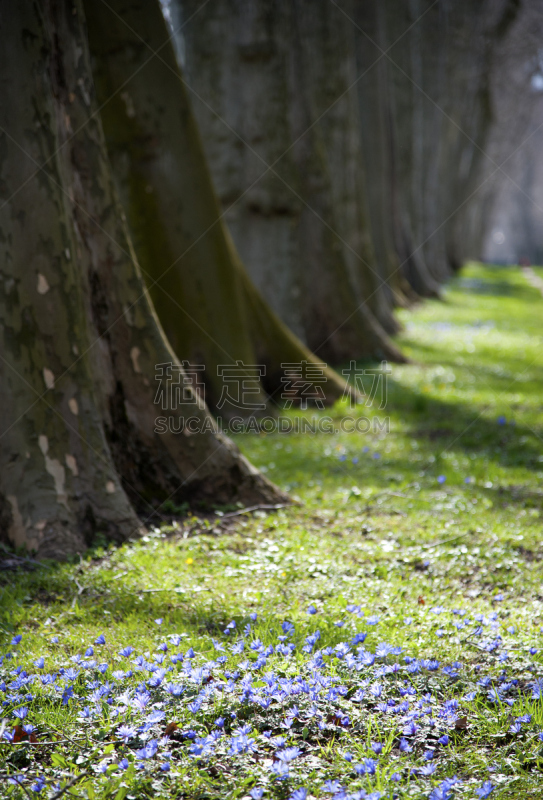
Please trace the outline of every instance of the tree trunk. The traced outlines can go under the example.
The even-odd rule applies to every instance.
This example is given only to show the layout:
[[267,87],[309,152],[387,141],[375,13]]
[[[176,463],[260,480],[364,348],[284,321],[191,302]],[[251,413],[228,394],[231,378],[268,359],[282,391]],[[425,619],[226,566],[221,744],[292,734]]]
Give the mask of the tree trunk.
[[360,116],[356,85],[356,56],[353,27],[331,3],[299,1],[288,4],[218,0],[173,0],[172,15],[177,28],[179,18],[188,20],[177,39],[186,60],[187,81],[194,94],[194,107],[226,219],[251,277],[275,311],[316,354],[332,363],[368,356],[402,361],[402,356],[387,334],[399,328],[392,315],[392,296],[375,258],[367,212],[364,162],[360,148]]
[[383,24],[382,49],[391,48],[387,62],[387,79],[394,136],[393,159],[397,165],[395,190],[403,228],[410,242],[411,257],[405,257],[406,276],[417,292],[424,294],[429,285],[432,292],[470,257],[478,257],[484,227],[484,192],[478,191],[492,165],[487,153],[490,133],[495,122],[490,93],[491,75],[499,69],[501,77],[505,72],[494,58],[502,40],[514,23],[520,7],[518,0],[486,0],[477,6],[467,0],[432,3],[428,0],[388,0],[382,4]]
[[[224,224],[183,79],[175,55],[166,24],[157,0],[112,0],[108,3],[85,1],[94,76],[110,160],[139,260],[159,317],[172,346],[181,359],[204,365],[208,402],[217,407],[225,386],[219,367],[240,362],[246,365],[263,365],[267,370],[261,382],[268,394],[279,400],[286,363],[317,363],[317,359],[276,317],[250,280]],[[324,367],[321,387],[328,403],[343,395],[347,386],[332,370]]]
[[46,0],[34,4],[8,0],[0,9],[3,43],[0,60],[3,100],[1,108],[0,169],[2,265],[0,271],[0,405],[2,412],[0,463],[0,538],[36,551],[39,556],[62,557],[82,551],[99,530],[118,543],[136,534],[164,500],[215,503],[270,503],[285,497],[246,461],[231,442],[218,432],[204,404],[188,392],[189,411],[202,432],[189,435],[156,432],[156,365],[180,366],[162,331],[146,291],[112,184],[101,123],[95,102],[81,1]]

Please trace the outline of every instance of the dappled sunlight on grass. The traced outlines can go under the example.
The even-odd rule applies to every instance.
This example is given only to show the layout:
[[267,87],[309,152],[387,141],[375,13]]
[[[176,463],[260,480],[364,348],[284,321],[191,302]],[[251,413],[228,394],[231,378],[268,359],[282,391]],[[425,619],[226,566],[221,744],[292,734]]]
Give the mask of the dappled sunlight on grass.
[[[303,501],[304,505],[228,518],[220,514],[185,517],[119,549],[98,546],[79,562],[0,575],[2,652],[14,654],[0,665],[6,722],[0,752],[4,773],[21,777],[1,791],[7,796],[23,797],[40,774],[49,785],[81,773],[74,791],[88,797],[233,797],[294,797],[389,798],[495,798],[540,797],[542,706],[543,549],[541,545],[543,455],[541,294],[528,286],[520,270],[471,266],[448,288],[443,299],[400,314],[405,327],[399,342],[412,361],[391,367],[385,408],[336,406],[318,413],[338,426],[349,415],[380,418],[383,427],[368,433],[238,435],[237,444],[271,479]],[[19,722],[35,726],[38,744],[8,742],[21,706],[29,710]],[[170,721],[179,727],[166,739],[162,736]]]

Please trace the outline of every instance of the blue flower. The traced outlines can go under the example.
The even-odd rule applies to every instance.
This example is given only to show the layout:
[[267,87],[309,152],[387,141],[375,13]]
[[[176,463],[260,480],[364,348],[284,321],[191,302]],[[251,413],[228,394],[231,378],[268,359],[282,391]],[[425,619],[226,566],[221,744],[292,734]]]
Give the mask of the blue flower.
[[281,623],[281,627],[284,633],[288,635],[289,635],[294,632],[295,628],[293,624],[290,622],[285,620]]
[[416,734],[418,730],[418,726],[412,721],[408,723],[403,727],[402,732],[405,736],[412,736]]
[[264,794],[264,789],[261,787],[255,787],[249,791],[249,794],[252,799],[253,800],[261,800]]
[[487,798],[495,788],[493,784],[492,784],[490,780],[486,780],[480,787],[475,790],[476,794],[481,798]]
[[438,739],[438,743],[444,746],[448,745],[449,743],[449,736],[446,734],[445,734]]
[[304,787],[300,787],[300,788],[294,791],[290,796],[289,800],[306,800],[307,795],[307,791]]
[[285,779],[289,777],[289,771],[288,764],[281,761],[277,761],[272,764],[271,770],[274,774],[277,779],[281,780]]
[[543,678],[538,678],[535,682],[531,684],[532,692],[532,699],[541,699],[543,696]]
[[145,747],[141,749],[136,751],[136,757],[143,760],[153,758],[156,753],[158,749],[158,740],[155,739],[148,742]]
[[371,745],[372,750],[373,750],[376,755],[379,755],[382,751],[383,746],[381,742],[372,742]]
[[38,668],[40,669],[44,667],[45,662],[43,657],[41,655],[39,658],[34,661],[34,665]]
[[277,751],[275,755],[281,761],[288,763],[296,758],[300,755],[302,751],[297,747],[291,747],[283,750]]
[[136,730],[134,728],[124,725],[123,725],[118,728],[117,733],[118,736],[123,739],[126,744],[129,739],[133,738],[136,734]]
[[363,774],[374,775],[375,773],[378,762],[374,759],[369,758],[365,758],[363,763],[355,765],[354,768],[355,772],[359,775],[365,775]]
[[450,791],[450,786],[444,781],[432,791],[429,797],[429,800],[452,800],[452,795]]
[[511,725],[508,730],[510,734],[517,734],[521,732],[521,724],[518,720],[512,724]]
[[158,624],[156,625],[161,626],[163,622],[163,618],[158,618],[154,620],[155,624]]
[[146,718],[146,722],[154,724],[162,721],[165,717],[165,712],[159,709],[157,709],[150,714]]
[[313,649],[317,642],[321,637],[320,630],[318,630],[306,637],[305,641],[306,643],[302,649],[306,653],[311,653],[312,649]]
[[31,790],[35,792],[36,793],[40,793],[46,785],[46,781],[44,777],[42,776],[38,776],[35,783],[32,785]]
[[94,642],[95,645],[101,645],[105,644],[105,638],[103,634],[100,634],[96,639]]
[[126,646],[126,647],[119,651],[119,655],[123,657],[128,657],[134,652],[134,648],[131,646]]
[[330,793],[335,794],[341,791],[342,787],[340,783],[336,780],[327,780],[322,787],[322,791],[326,793]]
[[137,692],[134,698],[131,703],[132,707],[137,709],[141,711],[145,708],[148,703],[150,699],[150,693],[143,691],[145,692]]
[[307,609],[307,613],[311,615],[313,615],[317,613],[317,610],[315,606],[313,605],[309,605]]
[[439,475],[437,479],[438,484],[442,484],[446,482],[446,476],[442,475]]

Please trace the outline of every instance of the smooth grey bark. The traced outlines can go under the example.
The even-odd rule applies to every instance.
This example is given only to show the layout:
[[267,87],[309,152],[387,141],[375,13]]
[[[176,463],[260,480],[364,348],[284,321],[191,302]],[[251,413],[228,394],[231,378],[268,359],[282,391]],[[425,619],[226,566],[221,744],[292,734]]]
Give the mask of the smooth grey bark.
[[249,3],[226,0],[174,0],[174,25],[180,18],[189,21],[182,29],[182,46],[188,83],[194,92],[193,103],[214,179],[230,230],[253,280],[275,311],[314,352],[331,363],[358,357],[402,358],[386,333],[398,330],[392,315],[392,295],[376,265],[366,201],[364,160],[359,146],[360,112],[356,87],[356,61],[354,27],[331,3],[297,1],[290,4]]
[[390,309],[416,294],[438,296],[441,284],[468,258],[479,254],[490,203],[480,187],[491,167],[487,153],[497,121],[490,85],[500,71],[500,52],[520,16],[530,12],[530,5],[514,0],[487,0],[475,5],[469,0],[411,0],[356,3],[351,0],[298,0],[290,4],[228,0],[171,0],[169,5],[179,47],[192,88],[202,101],[195,108],[213,173],[232,234],[254,278],[276,310],[307,343],[333,360],[362,345],[369,352],[378,345],[359,327],[353,337],[347,323],[336,327],[341,316],[356,324],[349,296],[388,332],[394,330]]
[[95,100],[81,3],[52,0],[32,4],[9,0],[0,7],[3,46],[0,55],[0,78],[2,89],[0,148],[0,409],[0,539],[36,551],[39,556],[62,557],[85,550],[97,529],[118,542],[136,535],[163,500],[217,502],[268,502],[284,496],[242,457],[235,446],[218,431],[204,404],[196,399],[190,410],[206,432],[192,435],[156,434],[155,365],[178,362],[163,333],[145,289],[110,174],[103,133]]
[[484,234],[483,255],[486,260],[514,263],[529,261],[533,264],[543,264],[543,176],[541,154],[543,143],[543,52],[540,45],[543,40],[543,5],[536,3],[525,3],[510,33],[503,39],[496,57],[499,68],[493,71],[490,90],[496,121],[491,132],[489,151],[494,163],[502,167],[497,171],[493,165],[488,168],[489,178],[484,187]]

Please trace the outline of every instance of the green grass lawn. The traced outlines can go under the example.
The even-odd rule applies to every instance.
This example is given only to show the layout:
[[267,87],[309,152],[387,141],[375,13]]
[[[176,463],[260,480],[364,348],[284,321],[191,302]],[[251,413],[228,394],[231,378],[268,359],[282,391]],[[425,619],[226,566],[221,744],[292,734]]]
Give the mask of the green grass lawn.
[[[335,429],[348,417],[368,417],[369,433],[239,434],[237,444],[272,480],[301,500],[303,505],[234,517],[188,517],[117,549],[97,547],[76,564],[48,564],[27,572],[0,571],[0,697],[4,701],[0,758],[0,797],[23,797],[56,797],[71,780],[75,782],[62,796],[93,798],[337,798],[543,798],[543,547],[541,543],[543,496],[543,298],[518,269],[469,266],[446,290],[443,298],[400,313],[404,330],[398,341],[411,363],[389,367],[385,407],[337,405],[315,415],[332,418]],[[34,726],[37,743],[10,741],[15,724]],[[297,414],[311,421],[314,411]],[[178,727],[164,738],[169,723]]]

